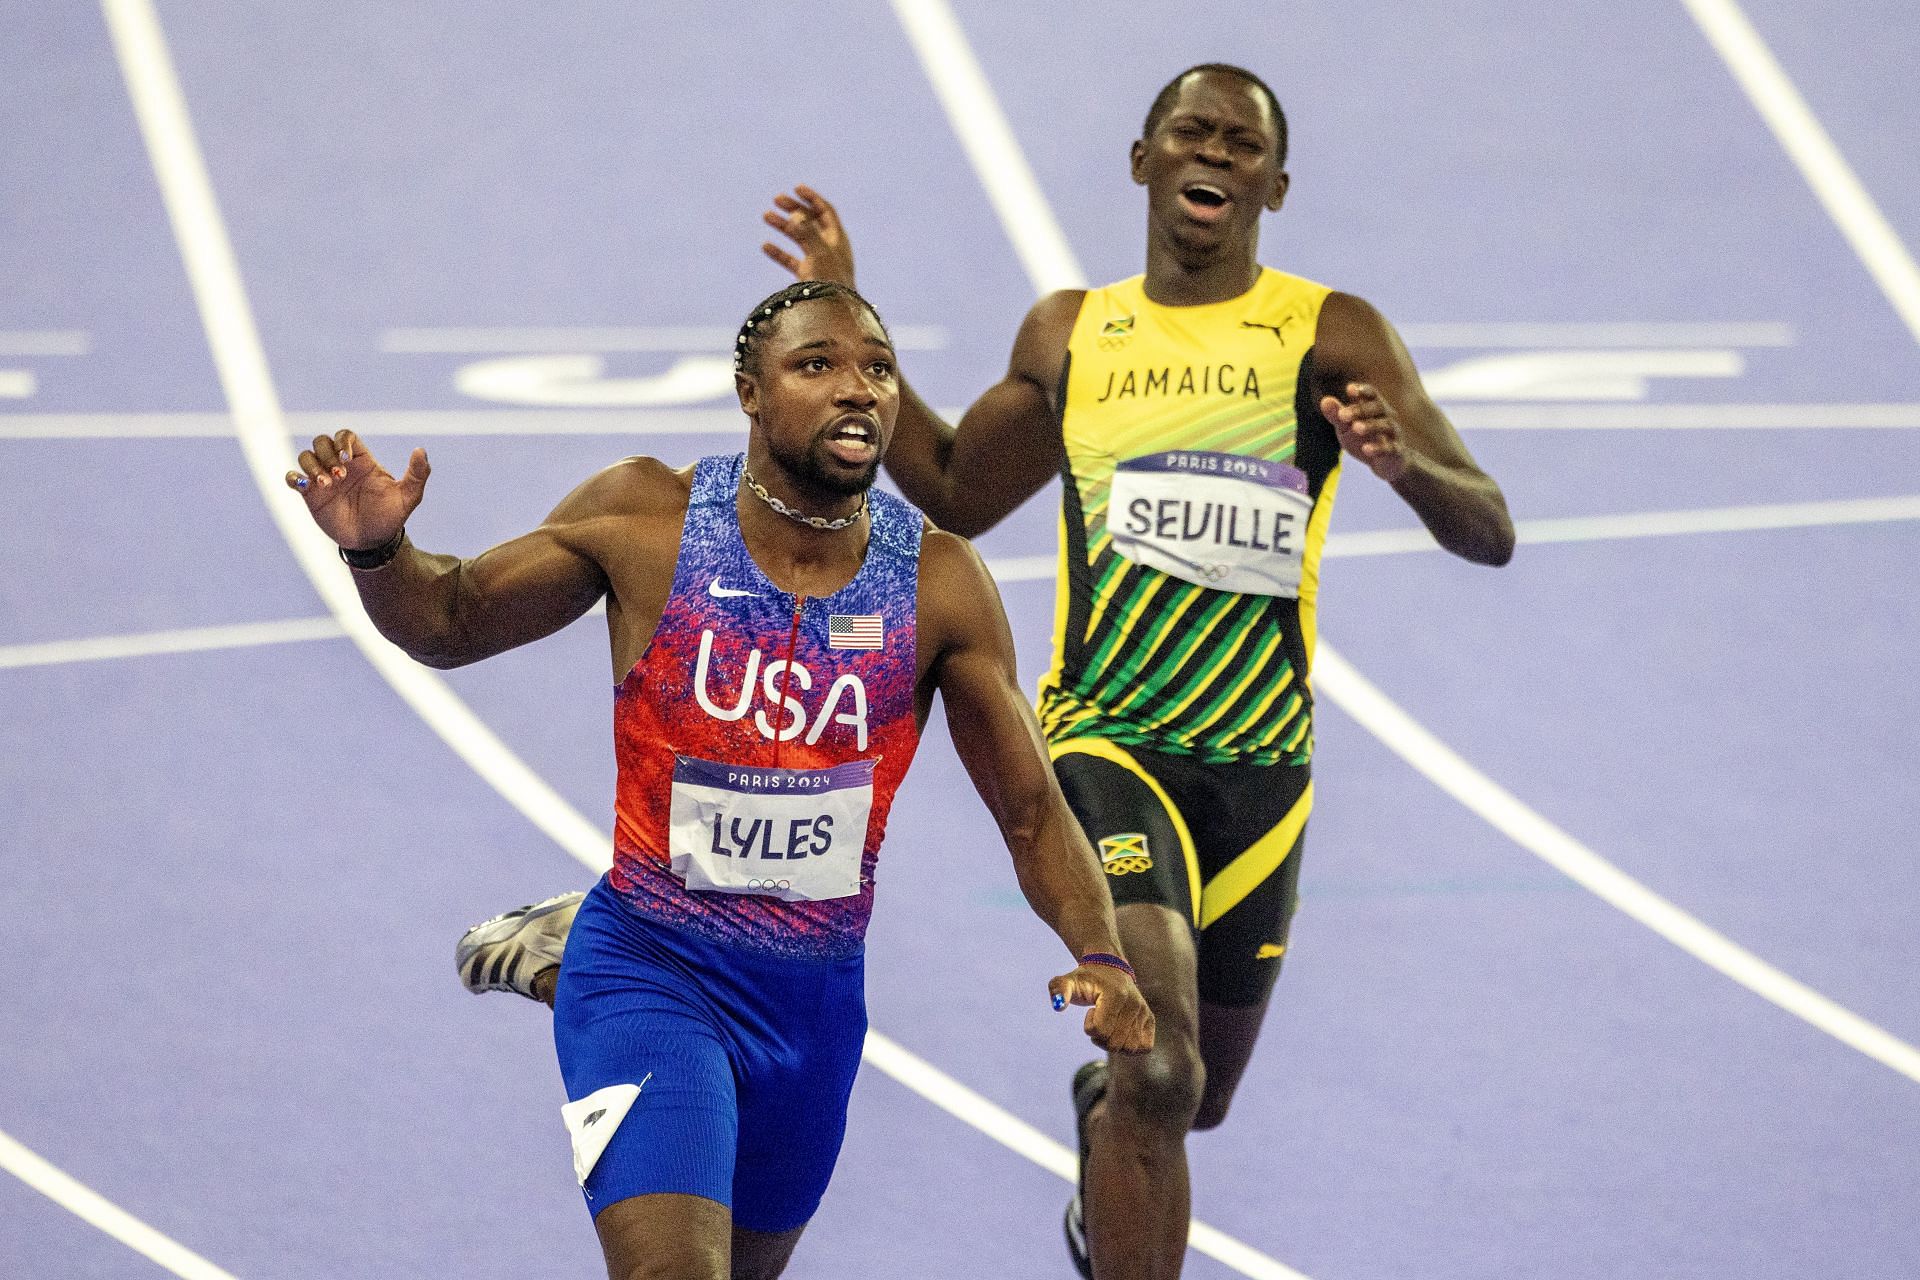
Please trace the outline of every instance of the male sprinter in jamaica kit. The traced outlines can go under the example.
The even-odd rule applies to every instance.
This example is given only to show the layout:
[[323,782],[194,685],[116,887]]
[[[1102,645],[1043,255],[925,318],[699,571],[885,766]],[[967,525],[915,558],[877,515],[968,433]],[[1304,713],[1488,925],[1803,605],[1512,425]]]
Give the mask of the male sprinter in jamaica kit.
[[[1082,1273],[1103,1280],[1162,1280],[1180,1273],[1191,1211],[1184,1135],[1221,1124],[1252,1051],[1287,942],[1311,793],[1311,667],[1319,562],[1344,453],[1393,486],[1445,548],[1479,564],[1505,564],[1515,539],[1503,498],[1430,399],[1394,329],[1364,300],[1261,266],[1256,255],[1261,214],[1279,209],[1287,190],[1285,118],[1270,89],[1246,70],[1209,63],[1177,75],[1154,100],[1131,152],[1132,178],[1148,191],[1146,273],[1102,289],[1058,291],[1031,308],[1014,344],[1008,374],[950,428],[907,391],[886,467],[939,527],[970,536],[990,528],[1057,474],[1065,484],[1053,657],[1037,707],[1063,791],[1104,862],[1124,944],[1158,1020],[1153,1053],[1083,1066],[1072,1087],[1082,1143],[1081,1187],[1067,1209],[1067,1242]],[[853,260],[832,207],[804,187],[766,216],[805,256],[767,245],[769,255],[803,277],[852,281]]]
[[706,458],[686,471],[632,457],[585,481],[534,531],[467,561],[417,551],[403,533],[429,474],[423,450],[395,480],[349,432],[316,439],[287,478],[352,568],[364,605],[382,633],[429,666],[460,666],[557,631],[606,597],[614,676],[618,791],[613,868],[576,909],[555,996],[555,1031],[577,1170],[614,1280],[763,1280],[779,1275],[824,1192],[837,1156],[865,1030],[862,949],[884,823],[936,691],[946,700],[954,744],[1005,836],[1028,900],[1080,961],[1050,984],[1056,1005],[1089,1004],[1088,1034],[1115,1053],[1148,1050],[1154,1021],[1124,959],[1098,865],[1049,770],[1033,715],[1017,688],[1011,636],[990,577],[962,539],[929,529],[913,506],[870,488],[895,423],[900,395],[891,345],[876,313],[850,286],[792,285],[756,309],[737,341],[738,397],[750,423],[746,454]]

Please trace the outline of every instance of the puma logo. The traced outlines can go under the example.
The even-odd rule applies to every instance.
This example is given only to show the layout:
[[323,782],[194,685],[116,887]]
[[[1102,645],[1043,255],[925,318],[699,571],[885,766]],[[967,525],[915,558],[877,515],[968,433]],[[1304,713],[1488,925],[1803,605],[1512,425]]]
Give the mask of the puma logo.
[[1286,341],[1283,332],[1284,328],[1291,323],[1292,317],[1284,318],[1278,326],[1242,320],[1240,326],[1247,329],[1263,329],[1272,332],[1280,344],[1284,346]]

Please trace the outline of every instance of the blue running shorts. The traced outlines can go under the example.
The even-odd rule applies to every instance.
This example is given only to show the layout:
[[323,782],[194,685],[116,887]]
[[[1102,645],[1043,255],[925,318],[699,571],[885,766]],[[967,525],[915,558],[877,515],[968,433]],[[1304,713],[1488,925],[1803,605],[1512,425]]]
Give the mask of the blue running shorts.
[[575,1163],[592,1214],[628,1197],[657,1193],[697,1194],[730,1207],[735,1225],[758,1232],[784,1232],[809,1222],[824,1195],[844,1136],[847,1106],[866,1031],[863,954],[831,960],[779,957],[715,942],[631,911],[603,879],[586,895],[568,939],[556,991],[554,1037],[569,1102],[564,1114],[573,1138]]

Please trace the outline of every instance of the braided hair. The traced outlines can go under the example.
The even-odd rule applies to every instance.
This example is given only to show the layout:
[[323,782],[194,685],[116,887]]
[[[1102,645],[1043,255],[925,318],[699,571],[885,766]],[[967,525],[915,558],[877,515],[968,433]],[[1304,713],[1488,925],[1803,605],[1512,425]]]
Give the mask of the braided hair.
[[734,367],[736,372],[751,374],[758,373],[758,350],[760,345],[778,326],[786,311],[799,302],[836,298],[851,299],[865,309],[891,343],[885,324],[872,304],[852,287],[832,281],[799,281],[767,297],[750,313],[738,333],[734,347]]

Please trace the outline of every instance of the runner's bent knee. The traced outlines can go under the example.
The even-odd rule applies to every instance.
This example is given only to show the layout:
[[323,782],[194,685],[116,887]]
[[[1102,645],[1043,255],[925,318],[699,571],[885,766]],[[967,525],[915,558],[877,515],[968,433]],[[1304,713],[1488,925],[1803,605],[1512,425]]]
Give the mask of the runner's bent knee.
[[1110,1114],[1133,1124],[1183,1133],[1190,1128],[1201,1102],[1205,1085],[1205,1065],[1192,1039],[1176,1034],[1171,1036],[1157,1035],[1155,1048],[1143,1057],[1113,1057],[1109,1100]]

